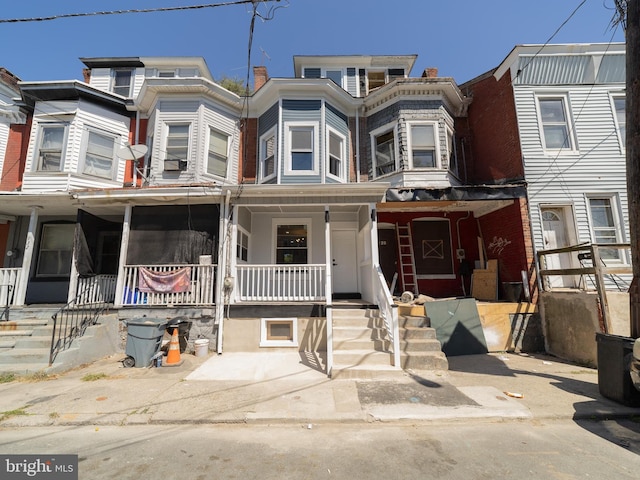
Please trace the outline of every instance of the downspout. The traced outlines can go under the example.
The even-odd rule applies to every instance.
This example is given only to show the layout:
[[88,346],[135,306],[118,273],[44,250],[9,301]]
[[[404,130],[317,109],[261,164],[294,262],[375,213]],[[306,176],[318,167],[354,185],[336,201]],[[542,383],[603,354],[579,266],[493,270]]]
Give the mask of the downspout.
[[[135,133],[134,144],[137,145],[139,144],[139,138],[140,118],[140,114],[139,110],[136,110]],[[133,164],[133,170],[132,174],[133,188],[137,187],[137,165],[138,159],[134,155]]]

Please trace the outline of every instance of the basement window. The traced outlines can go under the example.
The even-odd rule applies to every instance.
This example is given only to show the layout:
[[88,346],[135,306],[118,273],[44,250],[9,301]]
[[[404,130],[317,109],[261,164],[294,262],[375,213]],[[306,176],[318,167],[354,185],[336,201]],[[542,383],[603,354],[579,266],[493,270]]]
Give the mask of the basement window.
[[298,347],[297,330],[297,318],[261,318],[261,336],[260,347]]

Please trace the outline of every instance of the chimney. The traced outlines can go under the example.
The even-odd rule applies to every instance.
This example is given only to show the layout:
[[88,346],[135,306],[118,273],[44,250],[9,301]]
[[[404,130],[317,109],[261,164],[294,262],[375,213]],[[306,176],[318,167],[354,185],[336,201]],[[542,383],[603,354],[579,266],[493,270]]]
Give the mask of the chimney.
[[429,67],[424,70],[424,71],[422,75],[423,78],[436,78],[438,75],[438,68],[434,67]]
[[86,84],[90,83],[91,73],[91,69],[87,68],[86,68],[82,70],[84,81]]
[[254,92],[259,90],[269,79],[266,66],[253,66],[254,82]]

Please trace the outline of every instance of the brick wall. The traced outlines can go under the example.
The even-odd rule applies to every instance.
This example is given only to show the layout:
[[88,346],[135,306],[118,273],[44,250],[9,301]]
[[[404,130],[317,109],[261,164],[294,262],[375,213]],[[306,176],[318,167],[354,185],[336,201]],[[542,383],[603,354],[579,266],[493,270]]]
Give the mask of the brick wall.
[[4,162],[0,180],[0,190],[7,191],[11,191],[21,188],[22,182],[31,128],[31,117],[27,121],[24,125],[20,124],[12,124],[10,128]]
[[472,161],[466,166],[470,181],[476,182],[497,183],[523,179],[524,175],[513,91],[509,74],[507,73],[497,82],[493,75],[488,75],[463,86],[463,93],[473,98],[468,110],[468,122],[471,135],[471,147]]

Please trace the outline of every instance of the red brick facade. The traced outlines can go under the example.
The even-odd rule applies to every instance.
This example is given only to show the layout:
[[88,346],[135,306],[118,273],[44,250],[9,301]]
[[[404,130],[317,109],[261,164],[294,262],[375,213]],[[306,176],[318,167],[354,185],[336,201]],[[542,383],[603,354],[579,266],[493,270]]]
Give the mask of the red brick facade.
[[0,179],[0,190],[5,191],[12,191],[20,188],[22,184],[22,180],[25,167],[28,145],[31,127],[31,119],[29,118],[25,125],[11,124],[4,161]]

